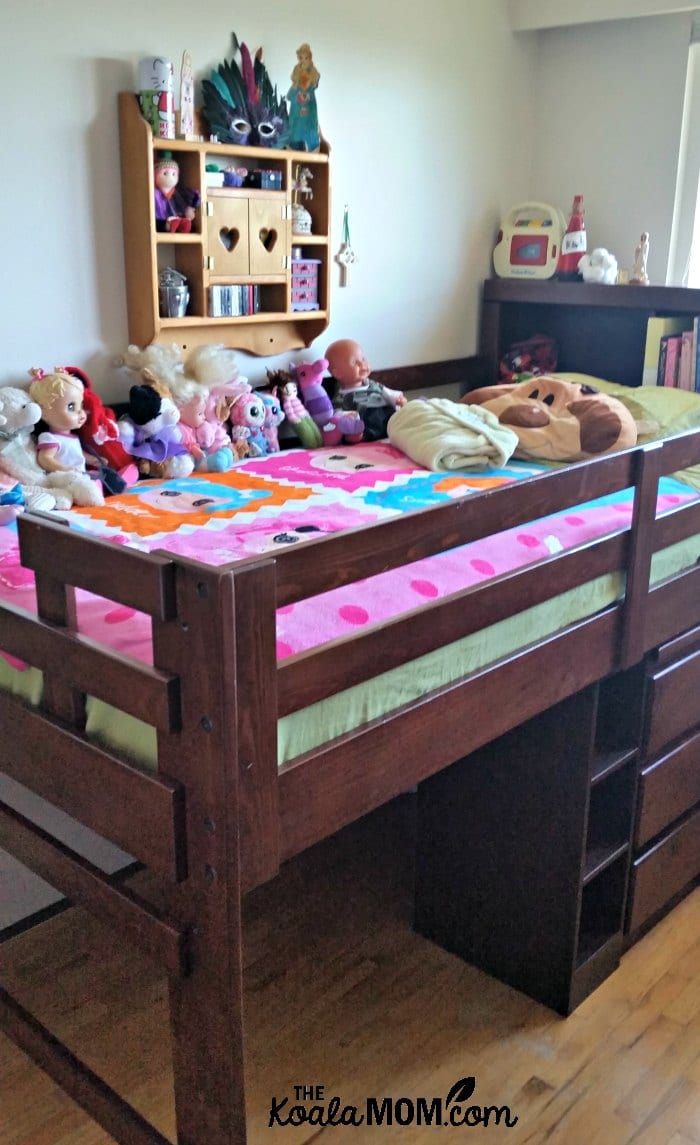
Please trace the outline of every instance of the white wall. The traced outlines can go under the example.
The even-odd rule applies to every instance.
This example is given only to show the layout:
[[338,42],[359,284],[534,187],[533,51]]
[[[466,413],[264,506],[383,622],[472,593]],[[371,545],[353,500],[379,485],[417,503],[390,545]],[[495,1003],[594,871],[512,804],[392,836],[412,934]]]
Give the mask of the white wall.
[[512,29],[517,30],[528,30],[577,25],[604,20],[613,20],[692,11],[697,8],[697,0],[621,0],[508,0],[509,13]]
[[643,229],[650,233],[649,275],[653,283],[665,283],[671,236],[686,75],[692,16],[688,13],[603,23],[531,33],[540,46],[537,73],[532,183],[532,195],[569,210],[573,195],[581,192],[585,199],[588,247],[606,247],[616,255],[621,267],[632,267],[635,246]]
[[[334,281],[331,328],[310,352],[320,354],[332,337],[358,337],[376,368],[464,355],[475,351],[480,281],[490,272],[491,249],[502,209],[527,195],[532,128],[534,38],[511,36],[505,0],[331,0],[261,1],[238,10],[226,0],[210,0],[201,10],[186,0],[122,0],[116,5],[96,5],[90,0],[18,3],[3,29],[4,101],[2,159],[10,195],[3,226],[4,283],[0,313],[3,353],[0,384],[16,383],[32,365],[75,364],[87,369],[102,392],[113,401],[124,395],[127,380],[110,365],[127,344],[121,223],[116,93],[133,87],[139,57],[162,53],[178,64],[184,47],[191,51],[198,80],[231,51],[231,30],[254,47],[262,43],[271,77],[285,90],[300,41],[310,41],[321,76],[318,98],[322,130],[333,148],[334,236],[340,240],[343,203],[349,203],[352,242],[359,260],[344,291]],[[242,357],[241,369],[256,381],[270,362]]]

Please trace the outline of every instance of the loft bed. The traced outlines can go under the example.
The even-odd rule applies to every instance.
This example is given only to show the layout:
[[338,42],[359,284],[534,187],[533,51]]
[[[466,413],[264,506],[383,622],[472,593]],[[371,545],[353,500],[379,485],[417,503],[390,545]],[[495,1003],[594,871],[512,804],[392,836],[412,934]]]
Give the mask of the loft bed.
[[[0,845],[118,933],[140,945],[168,975],[178,1142],[182,1145],[240,1145],[246,1140],[241,929],[241,897],[279,872],[280,865],[337,830],[595,683],[639,665],[647,652],[700,624],[700,499],[693,497],[657,514],[659,479],[700,463],[700,429],[602,458],[529,476],[397,517],[217,566],[167,551],[143,552],[30,513],[17,521],[21,562],[34,576],[37,612],[0,603],[2,651],[39,671],[42,687],[30,697],[7,681],[0,692],[0,722],[5,774],[120,847],[157,878],[159,905],[106,876],[7,803],[0,804]],[[608,534],[427,602],[379,624],[278,660],[276,616],[302,601],[490,537],[628,490],[631,512]],[[162,1136],[5,991],[0,988],[0,1028],[121,1143],[163,1145]],[[423,658],[485,630],[490,632],[607,576],[618,586],[606,602],[562,618],[557,627],[422,693]],[[290,717],[414,663],[418,685],[411,699],[397,691],[393,708],[278,762],[278,729]],[[150,618],[152,663],[131,657],[80,633],[76,589]],[[148,767],[128,747],[106,746],[90,723],[96,703],[155,729]],[[683,558],[654,573],[656,559],[684,547]]]

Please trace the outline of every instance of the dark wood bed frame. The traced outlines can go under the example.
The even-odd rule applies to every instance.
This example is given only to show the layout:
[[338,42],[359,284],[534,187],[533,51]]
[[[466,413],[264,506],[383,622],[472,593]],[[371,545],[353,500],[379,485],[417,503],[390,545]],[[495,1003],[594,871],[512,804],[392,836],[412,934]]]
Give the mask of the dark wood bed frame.
[[[5,773],[127,851],[158,877],[164,909],[111,879],[6,804],[0,805],[0,845],[68,896],[145,949],[168,974],[179,1145],[239,1145],[246,1140],[240,901],[248,890],[275,876],[284,861],[523,722],[608,675],[638,663],[648,650],[700,623],[700,564],[653,588],[648,581],[653,552],[700,531],[700,502],[654,519],[658,477],[700,462],[700,430],[461,499],[445,505],[283,551],[276,558],[252,559],[221,568],[129,550],[75,533],[59,523],[27,514],[19,522],[22,561],[37,577],[38,617],[3,605],[0,611],[1,646],[44,671],[44,703],[36,709],[7,693],[0,693],[0,736]],[[363,634],[275,663],[275,608],[630,486],[636,488],[631,529],[446,598]],[[276,717],[295,711],[611,570],[627,571],[625,598],[568,628],[277,768]],[[118,1141],[132,1145],[163,1145],[165,1139],[4,990],[0,990],[0,1027]],[[76,586],[151,615],[155,666],[141,665],[76,634]],[[84,731],[86,693],[156,726],[158,771],[150,775],[88,739]]]

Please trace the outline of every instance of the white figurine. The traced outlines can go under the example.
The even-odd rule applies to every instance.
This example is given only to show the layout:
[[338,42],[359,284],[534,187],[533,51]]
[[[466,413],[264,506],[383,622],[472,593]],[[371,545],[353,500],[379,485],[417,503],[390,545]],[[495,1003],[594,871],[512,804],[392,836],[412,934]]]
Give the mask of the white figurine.
[[647,272],[647,265],[649,249],[649,236],[648,232],[643,232],[641,236],[640,241],[635,250],[635,261],[633,270],[630,280],[630,284],[645,285],[649,285],[649,280]]

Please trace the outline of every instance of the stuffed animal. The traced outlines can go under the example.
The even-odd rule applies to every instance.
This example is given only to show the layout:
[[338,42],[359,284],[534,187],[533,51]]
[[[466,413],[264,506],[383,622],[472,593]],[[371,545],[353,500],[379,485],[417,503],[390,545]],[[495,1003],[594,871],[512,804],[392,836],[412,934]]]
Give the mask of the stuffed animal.
[[586,283],[592,283],[613,284],[617,281],[618,265],[616,257],[604,248],[596,248],[590,253],[582,256],[578,265],[578,271]]
[[194,467],[194,461],[183,442],[178,425],[180,414],[172,398],[159,392],[151,382],[147,369],[143,374],[145,384],[131,386],[129,394],[129,404],[127,413],[118,423],[122,443],[129,454],[136,459],[139,471],[143,476],[163,478],[189,477]]
[[263,427],[265,419],[265,408],[262,398],[254,391],[247,393],[242,393],[233,398],[230,413],[231,435],[234,444],[244,442],[248,448],[248,455],[252,457],[264,456],[267,452],[267,442],[263,432]]
[[25,508],[33,510],[50,511],[56,507],[56,500],[49,491],[38,486],[23,486],[0,471],[0,526],[11,524]]
[[270,391],[260,391],[260,395],[263,401],[265,409],[265,420],[263,426],[263,431],[267,444],[267,449],[269,453],[280,451],[278,431],[279,427],[284,420],[285,415],[279,400],[277,386]]
[[21,485],[28,507],[37,490],[48,491],[55,504],[51,507],[45,499],[41,506],[34,500],[31,507],[66,509],[74,505],[101,505],[104,499],[99,484],[86,474],[75,470],[48,472],[39,465],[36,455],[36,444],[31,432],[41,417],[41,407],[31,399],[27,391],[18,387],[0,387],[0,471]]
[[281,401],[284,414],[287,420],[293,427],[303,447],[307,449],[313,449],[321,447],[323,443],[321,431],[298,396],[298,388],[294,381],[289,378],[282,385],[281,392],[282,396]]
[[476,389],[461,399],[464,404],[477,404],[495,414],[502,425],[506,425],[516,433],[519,443],[514,455],[520,458],[540,460],[573,461],[588,459],[634,446],[637,440],[637,425],[632,415],[620,401],[595,389],[590,385],[542,375],[517,384],[504,384]]
[[312,363],[299,363],[294,368],[294,379],[299,388],[303,402],[309,414],[321,430],[324,445],[333,446],[344,440],[350,443],[362,442],[365,424],[356,411],[344,413],[335,411],[331,400],[322,384],[321,380],[328,368],[328,359],[322,358]]

